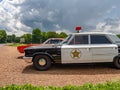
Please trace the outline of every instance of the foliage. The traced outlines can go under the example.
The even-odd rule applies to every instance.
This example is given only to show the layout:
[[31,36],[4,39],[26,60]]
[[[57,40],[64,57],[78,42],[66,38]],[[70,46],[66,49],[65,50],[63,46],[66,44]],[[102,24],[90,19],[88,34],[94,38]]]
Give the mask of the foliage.
[[59,35],[60,38],[66,38],[67,36],[67,34],[63,32],[62,31]]
[[48,32],[47,33],[47,38],[57,38],[57,36],[58,36],[56,32],[50,31]]
[[7,43],[5,42],[10,43],[20,43],[22,37],[23,38],[25,39],[25,41],[26,44],[33,43],[42,43],[48,39],[51,38],[66,38],[67,36],[67,34],[63,32],[62,32],[59,34],[53,31],[45,32],[43,32],[38,28],[34,29],[33,28],[32,34],[28,34],[30,33],[26,34],[22,35],[23,36],[18,37],[14,34],[10,35],[7,35],[5,30],[0,30],[0,43]]
[[120,38],[120,34],[116,35]]
[[49,86],[45,87],[46,86],[42,87],[44,86],[34,86],[30,84],[22,85],[21,86],[13,84],[11,85],[0,87],[0,90],[120,90],[120,81],[115,81],[117,82],[108,82],[104,84],[99,84],[93,85],[95,84],[85,84],[82,86],[72,86],[70,85],[62,87]]
[[32,33],[32,43],[42,43],[46,40],[50,38],[66,38],[67,36],[67,34],[63,32],[62,32],[59,34],[53,31],[46,32],[42,32],[39,28],[37,28],[33,30]]
[[59,34],[53,31],[50,31],[49,33],[48,31],[46,37],[47,35],[47,39],[50,38],[66,38],[67,36],[67,34],[63,32],[62,32]]
[[35,43],[40,43],[41,41],[41,30],[38,28],[37,28],[33,30],[32,33],[32,42]]
[[10,35],[7,35],[7,42],[9,43],[13,43],[14,42],[19,43],[20,41],[20,37],[16,37],[16,35],[14,34]]
[[20,37],[15,37],[15,41],[13,42],[18,43],[20,42]]
[[14,43],[9,43],[6,45],[13,46],[19,46],[24,45],[26,44]]
[[30,44],[28,43],[32,43],[32,34],[25,34],[22,36],[20,37],[25,39],[25,43]]
[[6,43],[7,37],[6,31],[4,30],[0,30],[0,43]]

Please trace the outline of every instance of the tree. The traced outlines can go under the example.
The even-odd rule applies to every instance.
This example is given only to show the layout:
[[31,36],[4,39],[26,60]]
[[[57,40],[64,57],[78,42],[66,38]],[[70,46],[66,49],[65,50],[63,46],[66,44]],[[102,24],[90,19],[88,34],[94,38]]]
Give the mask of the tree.
[[20,37],[16,37],[16,35],[14,34],[10,35],[7,35],[7,42],[10,43],[14,43],[12,42],[16,43],[19,43],[20,41]]
[[56,32],[50,31],[48,32],[47,33],[47,37],[46,35],[47,39],[50,38],[57,38],[58,36]]
[[7,35],[5,30],[0,30],[0,43],[6,43],[7,39]]
[[45,32],[41,32],[42,44],[47,38],[47,33]]
[[7,35],[7,42],[10,43],[12,42],[12,36],[11,35]]
[[30,34],[25,34],[22,36],[20,37],[25,39],[25,43],[28,43],[26,44],[31,43],[32,43],[32,35]]
[[20,37],[16,37],[15,40],[16,43],[19,43],[20,41]]
[[32,33],[32,42],[35,43],[42,43],[42,41],[41,30],[38,28],[37,28],[33,30]]
[[12,42],[15,42],[16,35],[14,34],[12,34],[11,38]]
[[66,38],[67,36],[67,34],[63,32],[62,31],[59,35],[60,38]]
[[120,34],[116,35],[120,38]]

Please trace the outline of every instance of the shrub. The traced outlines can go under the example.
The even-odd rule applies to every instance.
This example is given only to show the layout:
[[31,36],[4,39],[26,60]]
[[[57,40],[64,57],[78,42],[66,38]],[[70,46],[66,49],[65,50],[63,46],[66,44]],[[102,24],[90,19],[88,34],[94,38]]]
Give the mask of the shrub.
[[117,82],[107,82],[104,84],[99,84],[93,85],[95,84],[85,84],[82,86],[72,86],[72,85],[61,87],[49,86],[45,87],[41,86],[34,86],[30,84],[23,85],[19,86],[21,85],[16,85],[14,84],[6,86],[0,87],[0,90],[120,90],[120,81],[115,81]]

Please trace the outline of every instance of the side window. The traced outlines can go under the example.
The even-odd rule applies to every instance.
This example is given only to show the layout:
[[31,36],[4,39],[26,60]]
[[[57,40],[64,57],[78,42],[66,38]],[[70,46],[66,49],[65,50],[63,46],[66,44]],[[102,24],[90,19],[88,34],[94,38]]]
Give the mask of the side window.
[[75,35],[77,36],[73,36],[75,37],[71,40],[70,45],[74,45],[75,43],[75,45],[80,44],[88,44],[88,35]]
[[59,43],[59,40],[51,40],[49,44],[55,44]]
[[106,36],[102,35],[91,35],[91,44],[111,44],[111,43]]

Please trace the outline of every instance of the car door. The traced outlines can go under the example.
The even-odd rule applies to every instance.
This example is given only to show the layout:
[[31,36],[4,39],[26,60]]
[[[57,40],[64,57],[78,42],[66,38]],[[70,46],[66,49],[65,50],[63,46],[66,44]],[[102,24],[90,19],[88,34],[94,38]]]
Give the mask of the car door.
[[87,35],[75,35],[71,40],[68,45],[63,45],[61,48],[61,59],[62,63],[84,63],[88,62],[92,60],[92,53],[90,49],[89,40],[89,36]]
[[113,44],[112,43],[106,36],[107,35],[91,35],[91,44],[92,58],[93,59],[92,62],[112,62],[114,57],[118,54],[117,45]]

